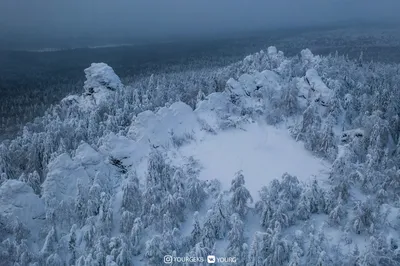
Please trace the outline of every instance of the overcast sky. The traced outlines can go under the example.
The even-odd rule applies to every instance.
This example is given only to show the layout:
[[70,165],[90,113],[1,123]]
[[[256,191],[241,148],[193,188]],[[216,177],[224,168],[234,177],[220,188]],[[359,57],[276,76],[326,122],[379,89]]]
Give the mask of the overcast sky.
[[400,0],[235,0],[90,0],[0,0],[0,32],[4,33],[33,35],[37,33],[45,34],[49,37],[53,35],[80,35],[90,32],[108,34],[128,33],[138,37],[145,36],[160,36],[194,34],[241,30],[246,30],[307,25],[319,25],[332,22],[353,19],[378,20],[391,20],[399,16]]

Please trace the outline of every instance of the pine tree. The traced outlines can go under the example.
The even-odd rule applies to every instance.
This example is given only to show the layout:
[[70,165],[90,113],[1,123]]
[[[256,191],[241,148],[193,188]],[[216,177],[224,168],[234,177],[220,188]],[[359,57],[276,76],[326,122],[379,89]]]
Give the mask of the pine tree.
[[311,216],[311,211],[310,204],[308,198],[304,195],[303,195],[300,200],[297,207],[296,211],[296,215],[298,219],[303,220],[308,220]]
[[47,259],[46,261],[46,265],[49,266],[63,266],[63,263],[59,255],[55,253],[55,254],[50,255]]
[[92,183],[94,184],[90,187],[89,192],[87,204],[87,215],[88,217],[93,216],[95,216],[99,214],[100,205],[100,201],[101,189],[100,185],[96,183]]
[[174,226],[173,218],[171,216],[170,212],[168,211],[163,215],[162,224],[162,230],[163,232],[167,232],[173,230]]
[[193,216],[193,222],[192,226],[193,228],[191,232],[190,239],[191,246],[193,246],[201,240],[202,229],[201,228],[198,216],[199,216],[199,213],[196,211]]
[[104,192],[102,192],[100,196],[100,210],[98,218],[99,224],[98,228],[103,234],[107,234],[111,232],[112,226],[113,211],[111,207],[110,206],[110,195]]
[[215,242],[218,238],[217,229],[218,231],[217,225],[215,225],[213,221],[210,217],[213,215],[213,211],[208,209],[207,218],[203,225],[202,235],[201,240],[204,246],[207,247],[211,248],[214,244]]
[[41,254],[45,257],[46,257],[53,253],[56,249],[57,242],[55,232],[55,230],[53,226],[47,235],[45,241],[41,250]]
[[116,259],[116,264],[119,265],[132,265],[131,262],[129,254],[129,251],[126,243],[123,242],[118,255]]
[[143,235],[142,237],[143,228],[143,224],[140,218],[136,218],[133,225],[130,235],[130,239],[132,246],[132,254],[136,256],[137,255],[142,251],[142,241]]
[[173,195],[169,194],[171,193],[166,193],[166,195],[162,202],[161,211],[163,213],[169,212],[172,220],[171,221],[173,226],[176,227],[179,223],[184,221],[184,216],[183,214],[186,206],[184,198],[178,193],[176,193]]
[[291,247],[291,252],[289,260],[288,266],[300,266],[301,264],[301,257],[302,257],[304,252],[303,251],[300,247],[298,243],[296,242],[294,242],[292,248]]
[[338,204],[329,214],[329,220],[331,224],[340,225],[344,219],[347,213],[345,208],[343,205],[341,198],[339,198],[338,203]]
[[202,90],[200,89],[199,89],[196,100],[196,106],[202,101],[206,98],[206,97]]
[[321,240],[317,235],[311,234],[309,236],[309,242],[306,249],[306,254],[307,262],[310,264],[318,265],[317,262],[320,254],[323,250],[321,244]]
[[32,188],[37,195],[41,195],[41,179],[39,175],[35,170],[33,173],[29,173],[27,178],[27,182]]
[[293,176],[287,173],[282,174],[282,180],[280,183],[280,192],[281,196],[280,197],[282,202],[281,205],[286,205],[289,211],[295,210],[294,209],[296,204],[301,194],[303,188],[301,186],[299,181],[296,176]]
[[261,266],[265,265],[264,262],[265,257],[266,259],[267,253],[266,255],[267,249],[267,241],[265,241],[269,236],[268,234],[260,232],[256,232],[253,238],[252,244],[251,245],[249,249],[249,256],[248,261],[246,266]]
[[294,79],[290,81],[288,85],[283,87],[282,89],[281,96],[281,107],[284,114],[284,115],[289,116],[293,116],[291,115],[297,114],[300,109],[299,103],[298,100],[298,96],[299,92],[295,81]]
[[68,245],[68,249],[70,253],[69,263],[70,265],[74,265],[77,258],[76,250],[77,244],[77,239],[76,232],[77,226],[74,224],[71,228],[70,232]]
[[78,183],[77,186],[77,195],[75,199],[75,212],[78,218],[79,223],[84,223],[84,220],[85,222],[87,212],[86,210],[87,194],[86,196],[85,190],[82,184]]
[[243,244],[245,243],[244,230],[244,225],[240,218],[238,214],[233,214],[231,218],[231,229],[228,233],[228,238],[229,242],[228,246],[226,250],[226,256],[229,257],[235,257],[239,259],[243,259],[246,255],[246,250],[243,250]]
[[160,265],[160,266],[164,264],[163,261],[163,257],[168,253],[164,251],[163,246],[163,240],[161,236],[160,235],[156,235],[146,242],[146,246],[144,252],[144,256],[149,264],[149,265],[153,265],[155,266]]
[[281,231],[281,227],[279,222],[275,222],[275,226],[273,231],[271,235],[270,241],[271,241],[268,249],[268,253],[267,257],[264,261],[269,265],[283,265],[284,262],[288,259],[289,255],[289,246],[288,242],[284,239],[280,239],[282,238]]
[[141,214],[142,202],[141,192],[139,188],[139,180],[135,171],[134,172],[130,172],[128,173],[128,177],[122,189],[123,193],[122,204],[121,206],[122,210],[126,210],[136,215]]
[[310,211],[312,213],[319,213],[324,212],[326,203],[325,202],[325,194],[323,190],[321,189],[316,180],[313,180],[311,186],[307,188],[304,192],[304,195],[307,199],[309,203]]
[[120,225],[120,229],[121,233],[126,234],[130,233],[132,229],[134,222],[135,217],[134,214],[128,211],[125,211],[122,213]]
[[230,192],[232,192],[232,197],[230,201],[230,205],[233,211],[234,212],[238,213],[243,219],[247,213],[248,209],[247,203],[250,201],[252,204],[252,198],[249,191],[244,187],[245,181],[244,182],[244,177],[241,171],[240,171],[238,172],[237,172],[235,177],[233,180],[232,179]]
[[333,161],[336,157],[336,143],[335,136],[333,131],[333,127],[335,123],[334,119],[331,115],[323,122],[322,127],[319,139],[320,144],[319,145],[318,152],[325,157]]
[[172,178],[172,192],[174,193],[178,193],[181,195],[183,195],[186,187],[185,182],[186,184],[186,178],[182,170],[183,169],[178,168],[175,172]]
[[361,265],[359,264],[360,256],[360,252],[357,244],[355,244],[350,253],[348,256],[349,265]]
[[159,187],[163,191],[170,191],[171,187],[171,180],[172,170],[170,166],[165,162],[165,159],[162,153],[155,148],[149,155],[148,165],[147,182],[147,187]]
[[[211,254],[215,254],[216,253],[212,253],[211,249],[203,245],[201,242],[196,244],[189,254],[194,257],[201,258],[207,258],[207,256]],[[208,264],[206,261],[202,263],[201,262],[194,264],[199,266]]]
[[188,179],[187,184],[187,188],[186,192],[184,196],[189,202],[189,206],[192,208],[190,209],[195,211],[198,210],[206,198],[207,196],[203,185],[197,178],[193,177],[192,177]]
[[300,140],[304,140],[306,148],[314,152],[318,146],[319,140],[319,133],[321,125],[321,119],[318,113],[317,105],[315,102],[311,102],[307,109],[303,113],[303,117],[302,122],[299,129],[299,133],[296,139]]

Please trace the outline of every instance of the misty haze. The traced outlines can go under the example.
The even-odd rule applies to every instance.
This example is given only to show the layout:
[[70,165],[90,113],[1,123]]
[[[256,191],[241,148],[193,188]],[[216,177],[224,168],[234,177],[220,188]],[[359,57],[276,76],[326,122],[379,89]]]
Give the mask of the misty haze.
[[39,266],[222,265],[256,266],[265,265],[400,265],[400,2],[393,0],[299,0],[139,1],[117,0],[48,1],[4,0],[0,2],[0,266]]

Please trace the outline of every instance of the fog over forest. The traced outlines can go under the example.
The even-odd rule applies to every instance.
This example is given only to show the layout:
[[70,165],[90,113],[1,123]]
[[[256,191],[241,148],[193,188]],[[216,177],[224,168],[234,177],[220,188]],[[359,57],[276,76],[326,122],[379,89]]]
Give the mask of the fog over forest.
[[85,0],[81,1],[31,1],[23,0],[19,1],[3,0],[0,4],[0,40],[3,47],[11,47],[29,41],[41,41],[44,46],[51,41],[88,38],[98,38],[107,39],[111,42],[123,38],[130,38],[130,40],[161,39],[173,39],[179,37],[211,36],[223,33],[252,31],[262,29],[269,29],[286,27],[317,26],[346,21],[392,22],[399,21],[396,11],[400,9],[400,1],[390,0],[375,1],[371,0],[334,0],[330,1],[302,0],[298,1],[288,0],[279,1],[273,0],[255,0],[250,2],[241,0],[227,0],[213,1],[209,0],[197,1],[172,0],[166,1],[127,1],[123,0],[111,1],[102,0],[94,1]]

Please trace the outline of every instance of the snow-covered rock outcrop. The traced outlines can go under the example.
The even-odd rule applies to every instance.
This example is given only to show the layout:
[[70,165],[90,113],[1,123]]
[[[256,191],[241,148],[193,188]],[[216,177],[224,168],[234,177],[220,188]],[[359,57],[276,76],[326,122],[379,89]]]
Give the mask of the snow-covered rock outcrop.
[[333,96],[333,91],[327,87],[327,86],[322,80],[318,73],[315,69],[308,69],[306,73],[305,79],[306,81],[309,85],[312,92],[311,95],[313,101],[317,102],[321,105],[326,107],[329,103],[330,100]]
[[296,86],[298,87],[299,93],[300,102],[303,106],[307,105],[307,101],[311,101],[315,102],[324,107],[328,107],[330,103],[334,93],[323,81],[317,71],[313,68],[306,70],[306,75],[302,78],[296,78],[297,82]]
[[113,100],[116,91],[125,88],[118,76],[111,67],[104,63],[92,63],[90,67],[89,67],[84,70],[86,78],[84,85],[84,93],[81,95],[71,95],[64,98],[61,102],[61,106],[67,106],[69,107],[76,104],[81,110],[88,111],[95,109],[108,104]]
[[101,106],[99,105],[105,104],[111,99],[115,92],[115,91],[123,88],[122,82],[111,67],[104,63],[92,63],[90,67],[85,69],[86,80],[84,84],[84,88],[85,92],[84,97],[87,103],[87,104]]
[[[4,230],[8,231],[7,227],[11,226],[12,231],[16,229],[15,226],[18,222],[22,224],[23,227],[29,230],[30,239],[31,238],[35,239],[39,233],[38,229],[42,227],[45,216],[45,207],[43,199],[39,198],[39,196],[35,194],[32,188],[27,183],[14,180],[8,180],[0,186],[0,215],[7,220],[5,221],[0,221],[0,227],[1,225],[0,233]],[[0,241],[7,236],[5,235],[0,235]]]
[[86,185],[89,181],[89,177],[82,164],[82,161],[78,160],[74,160],[67,154],[62,154],[49,164],[49,172],[43,185],[43,193],[47,208],[50,209],[55,209],[61,201],[65,201],[72,200],[76,197],[77,193],[77,187],[78,181]]
[[182,102],[177,102],[168,107],[161,108],[156,114],[150,111],[142,112],[135,118],[132,125],[129,130],[129,137],[137,141],[143,141],[152,143],[155,146],[166,144],[170,139],[171,135],[180,136],[186,134],[190,134],[193,130],[197,131],[199,127],[197,122],[197,118],[194,113],[191,107]]
[[84,70],[86,78],[84,85],[84,89],[87,94],[97,93],[103,90],[107,90],[114,91],[122,88],[123,86],[119,77],[115,73],[111,67],[104,63],[92,63],[90,67],[89,67]]

